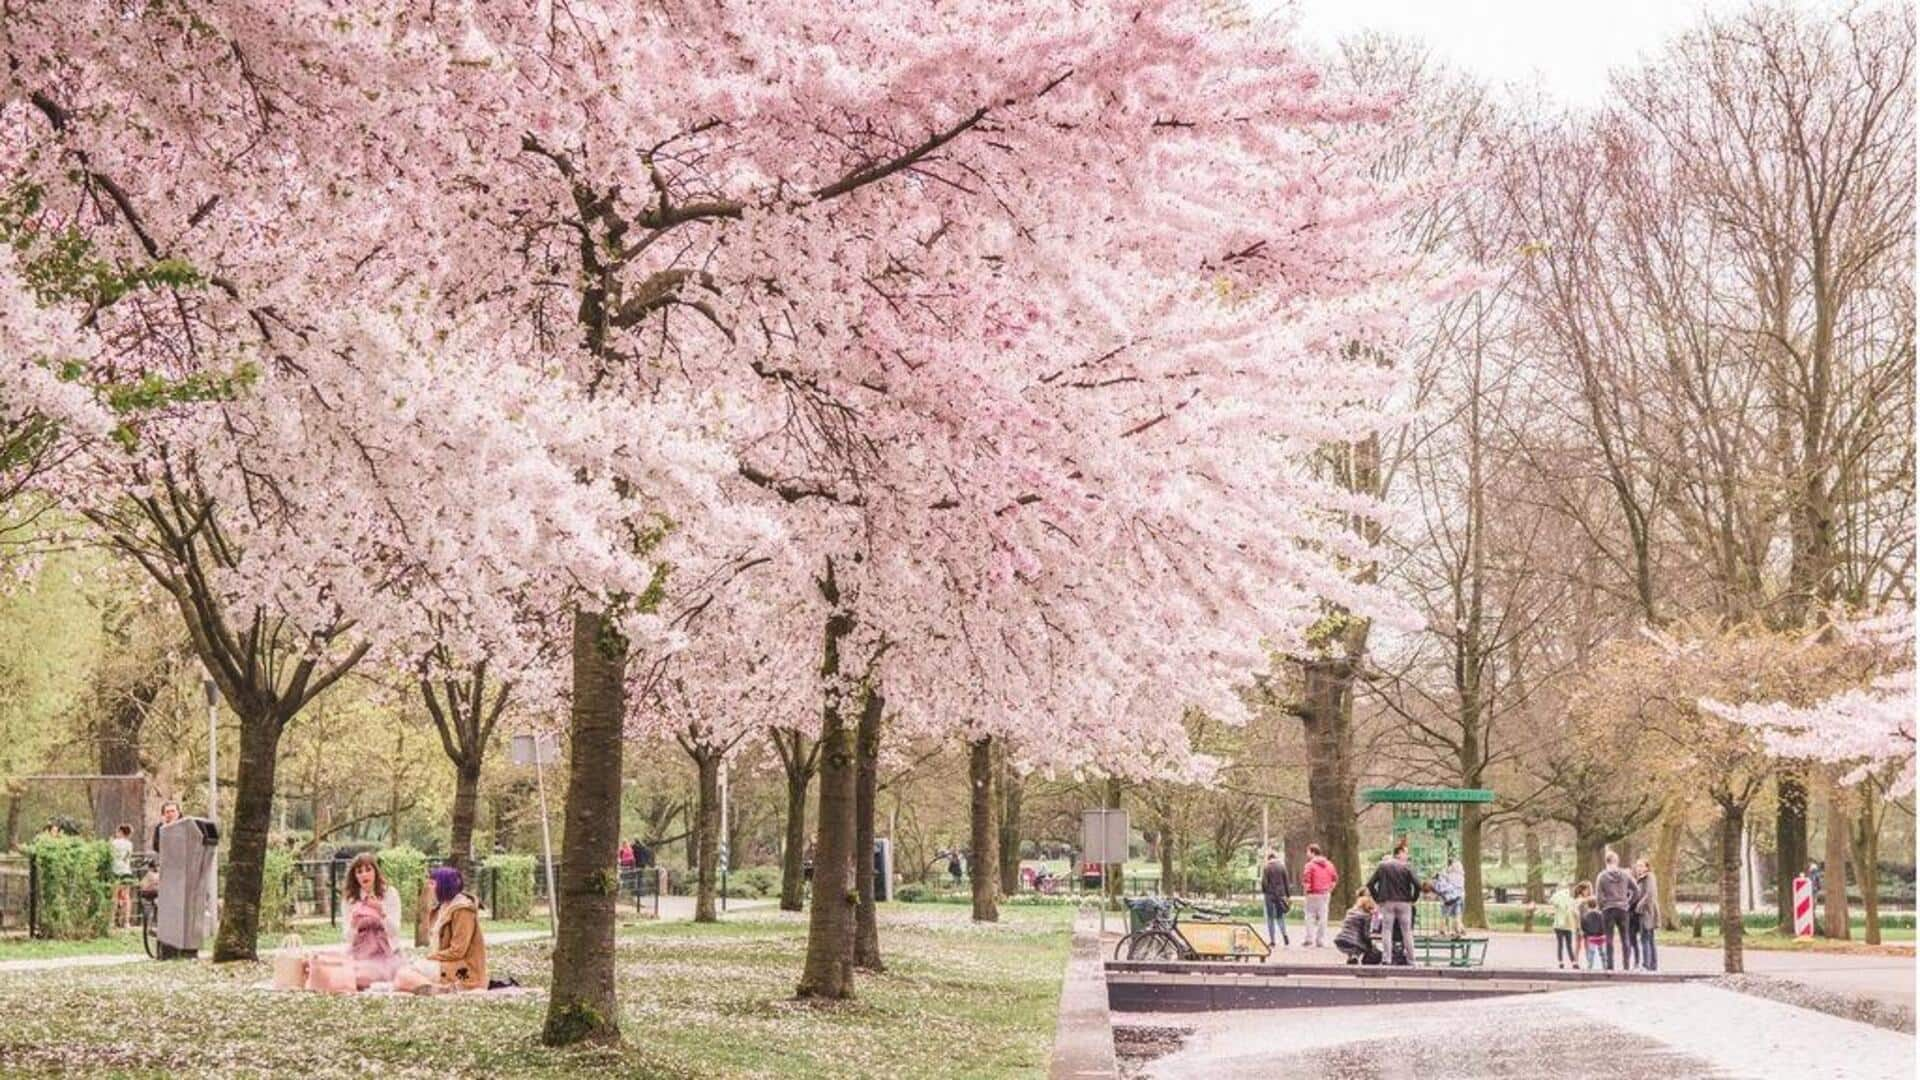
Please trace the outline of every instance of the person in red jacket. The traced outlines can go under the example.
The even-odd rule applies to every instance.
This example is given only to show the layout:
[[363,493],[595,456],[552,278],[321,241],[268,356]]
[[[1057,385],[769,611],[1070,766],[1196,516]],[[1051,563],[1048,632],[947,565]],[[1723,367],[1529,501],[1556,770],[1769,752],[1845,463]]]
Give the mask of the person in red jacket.
[[1301,884],[1305,895],[1303,943],[1309,947],[1325,947],[1330,896],[1339,878],[1338,871],[1330,861],[1325,858],[1317,844],[1309,844],[1307,848],[1309,857],[1301,873]]

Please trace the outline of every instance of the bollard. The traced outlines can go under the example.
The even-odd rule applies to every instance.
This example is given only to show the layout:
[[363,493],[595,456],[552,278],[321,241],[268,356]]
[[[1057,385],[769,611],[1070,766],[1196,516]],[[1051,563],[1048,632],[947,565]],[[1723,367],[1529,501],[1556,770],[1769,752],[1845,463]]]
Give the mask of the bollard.
[[1794,876],[1792,883],[1794,936],[1798,938],[1812,938],[1814,922],[1812,886],[1810,879],[1803,874]]

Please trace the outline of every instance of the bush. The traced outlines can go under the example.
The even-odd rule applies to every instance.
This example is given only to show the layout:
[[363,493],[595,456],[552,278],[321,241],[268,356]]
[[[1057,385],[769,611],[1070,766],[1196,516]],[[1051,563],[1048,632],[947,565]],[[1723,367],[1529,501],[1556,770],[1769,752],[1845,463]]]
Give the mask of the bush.
[[780,874],[778,868],[757,866],[744,868],[728,874],[728,895],[733,898],[748,899],[766,898],[779,894]]
[[389,886],[396,889],[402,901],[403,912],[416,912],[422,886],[426,879],[427,859],[422,851],[409,847],[394,847],[380,850],[376,856],[383,876]]
[[895,899],[900,902],[909,903],[917,903],[926,902],[934,899],[931,888],[921,883],[909,883],[899,886],[895,893]]
[[74,837],[49,837],[34,841],[26,850],[33,863],[37,886],[37,921],[41,936],[63,940],[83,940],[108,936],[111,929],[112,905],[112,851],[108,842]]
[[292,850],[272,846],[265,854],[260,905],[259,929],[263,932],[283,932],[288,928],[291,911],[292,883],[295,868]]
[[486,860],[486,872],[493,876],[492,916],[497,919],[527,919],[532,913],[536,885],[537,859],[531,855],[493,855]]

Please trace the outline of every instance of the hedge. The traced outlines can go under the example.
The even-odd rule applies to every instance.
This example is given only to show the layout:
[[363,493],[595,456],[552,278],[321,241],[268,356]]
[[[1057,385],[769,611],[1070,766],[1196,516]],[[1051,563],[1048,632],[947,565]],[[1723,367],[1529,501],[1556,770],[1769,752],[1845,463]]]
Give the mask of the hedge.
[[496,919],[524,919],[531,916],[535,892],[537,860],[533,855],[501,855],[488,857],[485,872],[493,874],[492,916]]
[[402,901],[403,911],[413,911],[418,904],[421,890],[426,878],[427,856],[416,848],[402,846],[387,848],[377,852],[376,857],[382,874],[389,887],[396,889]]
[[112,929],[112,850],[109,842],[72,837],[48,837],[34,841],[27,850],[33,864],[37,885],[37,923],[40,936],[64,940],[82,940],[109,936]]

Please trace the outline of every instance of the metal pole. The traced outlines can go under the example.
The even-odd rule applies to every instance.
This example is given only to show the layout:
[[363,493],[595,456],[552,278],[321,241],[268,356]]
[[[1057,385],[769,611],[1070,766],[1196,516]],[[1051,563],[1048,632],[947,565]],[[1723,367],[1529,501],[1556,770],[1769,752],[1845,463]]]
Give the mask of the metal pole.
[[536,736],[534,742],[536,775],[541,811],[544,858],[549,900],[550,931],[557,937],[558,896],[554,878],[548,809],[544,786],[543,768],[545,757],[543,750],[545,736]]
[[724,756],[719,765],[719,776],[720,814],[718,843],[720,876],[720,908],[723,912],[727,910],[727,885],[729,865],[728,837],[729,817],[729,781],[728,764]]
[[[218,689],[210,674],[203,674],[203,687],[207,702],[209,730],[208,815],[218,828],[219,812],[217,777],[218,709]],[[219,891],[218,881],[219,867],[217,849],[209,873],[209,892],[207,900],[208,923],[210,930],[218,924]]]

